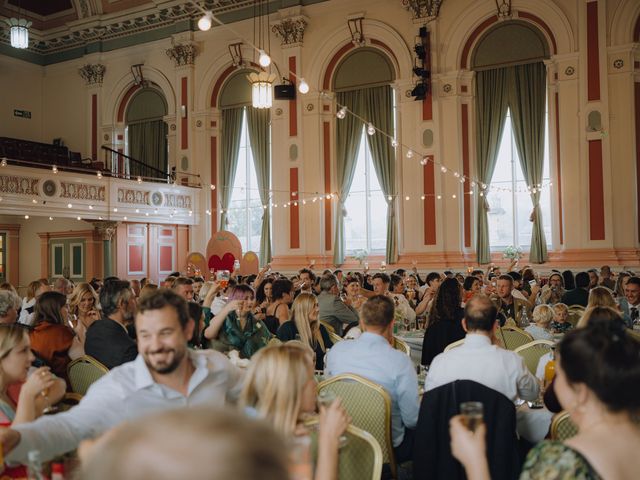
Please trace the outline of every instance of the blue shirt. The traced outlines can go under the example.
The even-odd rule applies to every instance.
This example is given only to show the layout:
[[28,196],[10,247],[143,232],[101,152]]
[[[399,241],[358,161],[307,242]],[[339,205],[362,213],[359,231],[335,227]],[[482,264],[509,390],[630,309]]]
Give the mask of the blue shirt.
[[336,343],[328,353],[325,369],[325,375],[329,377],[347,373],[357,374],[381,386],[389,393],[392,403],[392,439],[394,448],[398,446],[403,442],[405,428],[415,428],[417,423],[419,411],[419,400],[417,375],[413,364],[409,356],[402,352],[393,348],[385,338],[377,334],[365,332],[357,340],[346,340]]

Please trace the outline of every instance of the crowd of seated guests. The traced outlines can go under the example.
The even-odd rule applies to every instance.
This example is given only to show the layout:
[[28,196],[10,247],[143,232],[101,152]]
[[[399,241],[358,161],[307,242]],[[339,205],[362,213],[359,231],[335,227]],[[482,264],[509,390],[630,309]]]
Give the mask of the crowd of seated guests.
[[[288,440],[305,434],[304,419],[315,410],[315,371],[324,371],[326,378],[348,372],[358,374],[382,386],[391,396],[392,444],[398,464],[415,458],[423,434],[416,367],[409,356],[395,348],[397,327],[424,331],[421,365],[430,365],[423,399],[456,380],[470,380],[501,394],[511,402],[538,399],[540,384],[519,355],[503,348],[495,334],[500,327],[519,327],[536,339],[555,341],[564,335],[557,349],[560,366],[544,397],[570,411],[566,390],[584,384],[585,398],[600,400],[588,408],[608,408],[607,399],[600,398],[592,379],[566,373],[563,346],[582,330],[605,340],[580,340],[594,351],[589,363],[615,361],[596,351],[618,334],[627,355],[632,355],[631,330],[640,325],[640,279],[631,272],[621,272],[616,280],[609,267],[576,273],[554,271],[544,279],[530,266],[514,272],[512,263],[505,273],[493,265],[486,271],[469,269],[467,274],[429,272],[422,281],[418,271],[370,272],[314,271],[310,266],[289,277],[265,268],[256,275],[242,277],[235,271],[224,288],[216,281],[174,273],[157,285],[145,279],[129,281],[111,277],[74,285],[68,279],[38,280],[30,283],[23,301],[9,284],[0,286],[0,324],[10,325],[0,331],[0,421],[16,427],[0,431],[0,439],[10,459],[25,463],[29,450],[38,449],[47,458],[75,449],[82,440],[96,437],[127,421],[133,421],[151,412],[186,405],[212,404],[220,406],[239,403],[245,414],[267,420],[268,424]],[[69,362],[87,354],[110,370],[67,415],[48,415],[36,421],[46,407],[63,397]],[[321,411],[317,467],[313,479],[334,479],[338,462],[339,440],[348,422],[348,414],[339,402]],[[454,455],[462,461],[470,478],[477,472],[485,473],[484,443],[453,418],[451,426]],[[584,453],[578,443],[569,447],[536,447],[522,470],[524,479],[537,463],[559,454]],[[246,379],[226,355],[235,352],[249,363]],[[586,456],[592,473],[610,467]],[[635,367],[629,356],[627,381],[640,361],[636,350]],[[585,312],[577,323],[570,315],[579,305]],[[464,345],[444,353],[447,346],[464,338]],[[638,399],[637,384],[627,383],[631,395]],[[415,479],[423,474],[418,460],[414,466]],[[574,421],[588,427],[578,411]],[[627,440],[639,447],[638,439],[629,433]],[[335,341],[340,335],[352,341]],[[107,437],[102,444],[114,446]]]

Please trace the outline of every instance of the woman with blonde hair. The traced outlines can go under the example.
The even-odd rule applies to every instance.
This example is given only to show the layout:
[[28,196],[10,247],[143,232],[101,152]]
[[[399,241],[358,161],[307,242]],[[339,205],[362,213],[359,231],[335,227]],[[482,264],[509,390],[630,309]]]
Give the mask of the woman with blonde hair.
[[98,295],[89,283],[84,282],[76,285],[68,300],[69,309],[74,329],[81,344],[84,345],[85,338],[87,330],[93,322],[100,319],[100,311]]
[[35,358],[31,351],[28,330],[21,325],[13,325],[3,325],[0,329],[0,424],[19,424],[33,421],[42,414],[45,408],[59,401],[64,394],[66,387],[65,382],[51,373],[49,367],[43,367],[36,369],[27,377],[32,362]]
[[29,283],[27,290],[27,294],[22,301],[22,305],[18,322],[29,326],[33,326],[33,317],[37,298],[43,293],[50,290],[50,285],[46,279],[40,279]]
[[598,306],[606,307],[617,308],[617,305],[614,298],[611,290],[606,287],[602,286],[598,286],[591,289],[589,293],[588,303],[585,310]]
[[333,346],[327,330],[320,322],[318,318],[319,308],[316,296],[310,293],[303,292],[298,295],[292,304],[290,320],[282,324],[278,329],[276,334],[277,338],[284,342],[291,340],[299,339],[304,345],[308,345],[315,353],[315,370],[324,370],[324,356],[327,350]]
[[545,304],[536,306],[532,313],[534,323],[526,327],[525,331],[531,335],[534,340],[553,340],[553,334],[550,327],[554,316],[553,308],[548,305]]
[[[304,417],[315,412],[316,386],[313,368],[313,352],[300,342],[293,341],[285,344],[268,346],[257,353],[249,368],[240,397],[240,406],[252,415],[266,419],[286,440],[305,436],[307,432],[303,425]],[[328,407],[320,406],[317,465],[314,480],[336,480],[337,471],[339,440],[350,420],[338,398]]]

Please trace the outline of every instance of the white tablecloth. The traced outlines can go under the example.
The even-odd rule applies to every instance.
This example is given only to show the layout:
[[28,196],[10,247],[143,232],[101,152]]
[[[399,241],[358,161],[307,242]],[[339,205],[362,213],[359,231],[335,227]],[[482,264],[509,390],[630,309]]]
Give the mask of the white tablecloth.
[[518,434],[530,442],[535,444],[543,440],[546,436],[549,430],[552,421],[553,413],[546,408],[530,409],[526,403],[516,409],[517,430]]
[[401,332],[395,336],[409,345],[411,352],[411,357],[413,361],[416,365],[421,362],[423,339],[424,341],[424,332],[418,331],[413,332]]

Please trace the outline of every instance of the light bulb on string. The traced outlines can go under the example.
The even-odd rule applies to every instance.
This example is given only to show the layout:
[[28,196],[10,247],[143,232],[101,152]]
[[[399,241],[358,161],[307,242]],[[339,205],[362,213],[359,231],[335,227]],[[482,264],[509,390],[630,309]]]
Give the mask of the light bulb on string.
[[437,195],[437,199],[440,200],[441,200],[442,196],[441,195]]
[[423,166],[425,166],[427,163],[427,159],[428,158],[424,157],[420,160],[420,164]]
[[410,200],[410,196],[406,196],[405,199],[405,201],[409,201]]
[[100,179],[102,178],[102,173],[101,171],[97,171],[97,178]]
[[414,156],[414,152],[410,149],[406,152],[406,156],[409,160],[410,159]]
[[393,148],[396,148],[398,146],[398,142],[394,137],[391,141],[391,144]]
[[197,23],[199,30],[203,31],[207,31],[211,29],[212,23],[212,13],[210,12],[206,12],[198,21]]
[[448,171],[446,167],[445,166],[441,166],[440,169],[442,173],[446,173]]
[[58,169],[56,165],[53,165],[52,167],[52,171],[55,175],[56,174],[58,173]]
[[298,87],[298,89],[301,94],[305,94],[309,92],[309,88],[310,89],[308,84],[304,78],[301,78]]
[[71,203],[68,203],[67,206],[70,210],[73,206]]
[[263,50],[259,50],[259,57],[258,61],[261,66],[266,68],[267,67],[271,64],[271,57]]
[[369,123],[367,127],[367,134],[371,136],[375,134],[375,128],[372,123]]
[[452,194],[452,198],[455,199],[457,198],[457,195],[456,194]]
[[460,176],[460,175],[457,171],[455,172],[454,173],[454,177],[459,178]]
[[465,181],[465,177],[460,177],[459,181],[461,182],[459,183],[463,183],[461,184],[465,183],[466,179]]
[[420,199],[421,197],[421,200],[425,200],[425,195],[421,195]]
[[346,117],[347,109],[347,108],[343,106],[343,107],[340,108],[336,114],[337,118],[339,119],[343,119]]

